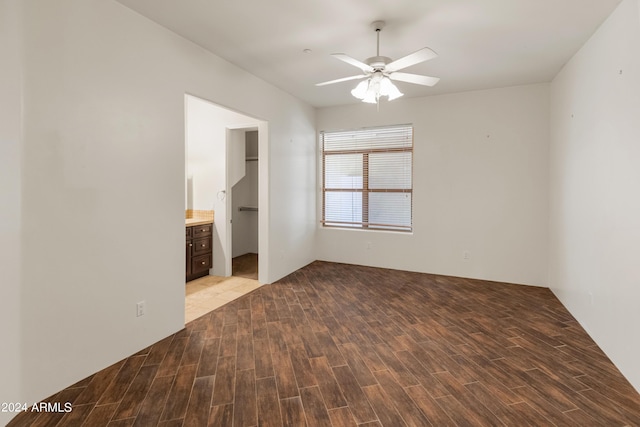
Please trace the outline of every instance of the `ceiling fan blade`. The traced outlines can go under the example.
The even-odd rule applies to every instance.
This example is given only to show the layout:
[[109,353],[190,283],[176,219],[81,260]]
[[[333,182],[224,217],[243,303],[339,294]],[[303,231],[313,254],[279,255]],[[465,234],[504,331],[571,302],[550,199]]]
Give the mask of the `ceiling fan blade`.
[[364,74],[360,75],[358,75],[342,78],[324,82],[314,84],[316,85],[314,86],[323,86],[341,82],[353,80],[368,77],[368,75]]
[[416,84],[427,86],[432,86],[436,84],[440,79],[436,77],[432,77],[428,76],[414,74],[398,72],[390,73],[388,77],[392,80],[401,81]]
[[372,72],[375,70],[371,66],[364,63],[345,54],[339,53],[335,53],[337,54],[332,54],[332,56],[342,61],[361,69],[362,71],[367,72]]
[[385,66],[385,70],[391,72],[397,71],[402,69],[437,57],[437,55],[434,51],[426,47],[390,63]]

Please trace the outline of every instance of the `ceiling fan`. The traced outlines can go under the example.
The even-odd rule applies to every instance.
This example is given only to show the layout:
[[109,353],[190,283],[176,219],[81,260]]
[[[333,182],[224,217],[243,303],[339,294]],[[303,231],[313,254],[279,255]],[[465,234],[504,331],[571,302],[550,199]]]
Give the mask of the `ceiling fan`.
[[371,24],[377,35],[377,47],[376,56],[371,57],[362,62],[342,53],[331,54],[336,58],[362,70],[363,74],[356,75],[324,82],[315,84],[321,86],[353,80],[366,79],[359,83],[357,87],[351,91],[353,96],[369,103],[378,103],[380,96],[387,96],[390,101],[403,95],[391,81],[392,80],[427,86],[434,86],[440,78],[401,72],[398,70],[438,57],[434,51],[426,47],[394,61],[390,57],[380,56],[379,49],[380,32],[385,25],[385,21],[376,21]]

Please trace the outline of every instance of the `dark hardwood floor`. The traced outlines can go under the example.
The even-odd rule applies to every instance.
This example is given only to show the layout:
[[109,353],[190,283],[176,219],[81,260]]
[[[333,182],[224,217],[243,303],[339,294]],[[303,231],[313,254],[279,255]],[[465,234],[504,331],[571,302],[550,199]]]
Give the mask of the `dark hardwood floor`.
[[640,396],[548,289],[329,263],[315,262],[274,284],[264,286],[188,324],[185,329],[50,397],[49,402],[73,402],[72,413],[21,413],[10,426],[358,426],[640,426]]
[[258,280],[258,254],[254,253],[248,253],[243,255],[232,258],[232,275],[251,279]]

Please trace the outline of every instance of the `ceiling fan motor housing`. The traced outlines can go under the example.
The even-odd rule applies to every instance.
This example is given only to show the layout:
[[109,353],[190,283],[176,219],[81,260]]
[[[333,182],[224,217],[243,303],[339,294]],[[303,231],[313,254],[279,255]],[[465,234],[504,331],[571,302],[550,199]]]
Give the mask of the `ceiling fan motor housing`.
[[376,70],[380,70],[384,69],[385,66],[391,62],[392,62],[392,59],[388,57],[384,56],[373,56],[375,57],[366,58],[365,63],[370,66]]

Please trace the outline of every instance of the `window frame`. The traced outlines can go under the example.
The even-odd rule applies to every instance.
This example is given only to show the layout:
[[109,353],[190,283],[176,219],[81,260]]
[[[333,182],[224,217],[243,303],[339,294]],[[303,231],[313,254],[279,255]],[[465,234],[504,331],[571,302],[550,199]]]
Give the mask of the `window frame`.
[[[354,230],[385,231],[408,233],[413,232],[413,188],[414,184],[413,175],[414,169],[413,165],[414,159],[414,129],[412,124],[404,124],[361,128],[336,131],[319,131],[321,162],[322,185],[321,190],[321,223],[323,227]],[[410,172],[409,177],[410,183],[409,188],[369,188],[369,155],[377,153],[410,153]],[[361,132],[369,132],[377,130],[390,130],[393,129],[407,129],[410,134],[410,146],[406,147],[370,148],[357,148],[325,151],[325,134],[345,134],[352,133],[356,135]],[[369,199],[371,193],[398,193],[409,194],[411,198],[409,210],[409,225],[395,224],[378,224],[369,222]],[[326,188],[327,173],[326,164],[327,156],[336,155],[348,155],[351,154],[362,154],[362,188]],[[362,194],[362,222],[345,222],[330,221],[326,219],[326,197],[328,192],[333,193],[345,192]]]

